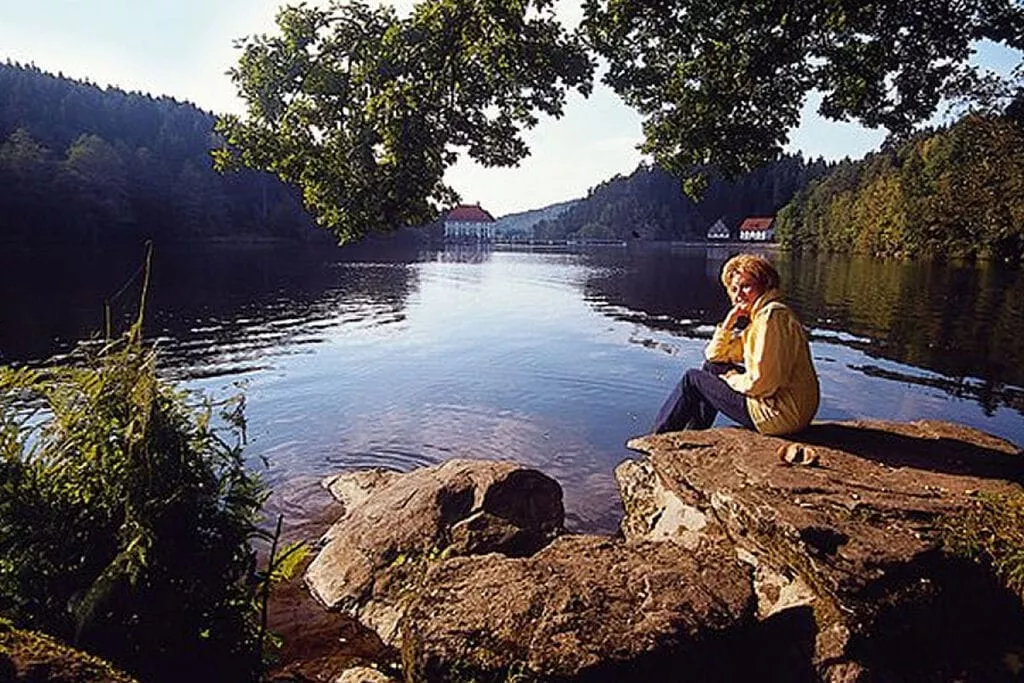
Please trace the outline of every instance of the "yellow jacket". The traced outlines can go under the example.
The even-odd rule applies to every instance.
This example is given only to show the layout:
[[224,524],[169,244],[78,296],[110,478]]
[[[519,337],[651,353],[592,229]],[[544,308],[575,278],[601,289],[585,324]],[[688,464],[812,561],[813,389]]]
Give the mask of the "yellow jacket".
[[770,290],[757,299],[751,308],[750,323],[738,334],[719,325],[705,351],[708,361],[743,364],[745,371],[728,373],[722,377],[733,389],[745,395],[749,413],[758,431],[765,434],[778,435],[793,433],[807,427],[817,411],[820,398],[818,379],[813,364],[805,330],[793,312],[781,301],[778,290]]

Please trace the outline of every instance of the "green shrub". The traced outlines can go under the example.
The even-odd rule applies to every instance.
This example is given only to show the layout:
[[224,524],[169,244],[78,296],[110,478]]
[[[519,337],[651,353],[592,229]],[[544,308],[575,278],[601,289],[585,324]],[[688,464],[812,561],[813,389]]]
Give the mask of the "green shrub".
[[257,527],[266,492],[259,475],[247,470],[243,461],[244,426],[241,397],[216,405],[180,391],[157,376],[155,351],[141,341],[138,323],[128,334],[103,346],[79,349],[69,363],[45,369],[0,368],[0,612],[22,626],[44,631],[108,659],[146,681],[214,680],[243,681],[258,678],[261,660],[260,600],[266,598],[251,541],[272,536]]

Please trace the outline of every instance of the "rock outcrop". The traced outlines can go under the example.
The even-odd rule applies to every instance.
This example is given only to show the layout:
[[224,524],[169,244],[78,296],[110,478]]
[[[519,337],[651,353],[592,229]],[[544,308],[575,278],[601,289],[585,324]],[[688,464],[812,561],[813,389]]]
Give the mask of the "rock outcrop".
[[418,595],[411,603],[402,625],[403,667],[412,680],[451,680],[455,671],[466,680],[500,680],[517,671],[541,680],[664,680],[662,675],[685,666],[695,680],[711,680],[727,661],[725,642],[754,621],[755,602],[749,571],[729,550],[709,544],[692,553],[672,544],[637,542],[594,536],[563,536],[530,558],[509,558],[497,554],[448,560],[433,568]]
[[135,679],[120,671],[107,662],[94,656],[71,647],[43,634],[14,628],[9,622],[0,618],[0,681],[7,683],[28,682],[35,683],[135,683]]
[[325,535],[326,544],[306,571],[306,581],[314,596],[329,609],[351,613],[379,634],[385,644],[396,645],[397,628],[410,592],[416,590],[428,560],[457,555],[499,552],[515,557],[532,554],[561,532],[564,519],[561,488],[555,481],[537,471],[506,462],[454,460],[405,474],[380,470],[345,473],[324,482],[345,507],[345,514]]
[[727,645],[756,622],[751,570],[727,547],[705,543],[697,553],[674,545],[590,536],[560,536],[563,514],[560,486],[539,472],[508,463],[457,460],[406,474],[378,471],[344,473],[325,482],[347,511],[325,535],[326,545],[308,568],[305,581],[324,605],[352,613],[390,645],[400,649],[408,680],[503,680],[518,673],[540,678],[612,680],[623,675],[672,671],[683,661],[696,671],[718,670],[733,658]]
[[688,548],[728,542],[753,569],[761,618],[802,608],[813,623],[805,625],[817,674],[826,679],[855,680],[867,672],[897,680],[952,680],[970,673],[979,681],[1002,677],[1001,657],[1021,645],[1022,612],[1019,603],[982,567],[943,552],[942,528],[964,511],[978,493],[994,495],[1019,491],[1024,461],[1015,446],[972,429],[939,422],[896,423],[854,422],[815,424],[798,438],[817,450],[821,463],[816,468],[783,465],[774,454],[788,441],[734,429],[671,433],[634,439],[629,448],[647,453],[646,459],[625,461],[616,471],[627,512],[621,528],[627,538],[670,541]]
[[1024,651],[1024,608],[984,564],[954,556],[945,545],[949,528],[983,496],[1022,495],[1024,459],[1016,446],[977,431],[945,423],[818,423],[798,437],[817,452],[817,466],[793,466],[780,461],[776,452],[791,441],[733,428],[651,435],[629,442],[643,457],[624,461],[616,470],[625,509],[621,536],[563,535],[560,488],[543,474],[507,463],[456,461],[406,474],[375,471],[342,475],[328,482],[347,512],[325,537],[327,545],[311,565],[306,580],[324,605],[351,612],[400,652],[406,681],[480,680],[639,681],[666,679],[832,681],[905,680],[1010,680]]

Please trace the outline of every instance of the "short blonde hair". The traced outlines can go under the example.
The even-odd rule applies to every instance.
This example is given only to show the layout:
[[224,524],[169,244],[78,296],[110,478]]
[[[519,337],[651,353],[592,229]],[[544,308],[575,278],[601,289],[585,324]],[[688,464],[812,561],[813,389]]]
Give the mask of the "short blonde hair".
[[780,284],[780,277],[777,270],[765,257],[755,254],[739,254],[729,259],[723,266],[721,274],[721,280],[724,286],[728,289],[734,276],[739,273],[748,276],[764,291],[778,288]]

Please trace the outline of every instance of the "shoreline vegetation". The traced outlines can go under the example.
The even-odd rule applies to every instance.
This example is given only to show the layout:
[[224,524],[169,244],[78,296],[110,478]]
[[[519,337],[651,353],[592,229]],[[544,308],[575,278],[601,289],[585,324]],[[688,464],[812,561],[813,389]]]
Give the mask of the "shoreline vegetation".
[[[82,345],[60,366],[36,369],[0,367],[0,615],[20,628],[35,629],[104,658],[147,683],[206,677],[212,671],[224,680],[258,680],[273,649],[267,627],[266,606],[270,584],[287,578],[304,556],[303,545],[279,546],[280,528],[268,530],[261,514],[268,492],[259,474],[249,469],[243,455],[245,436],[244,401],[240,395],[219,402],[185,392],[157,375],[157,351],[141,338],[142,309],[137,320],[126,333],[98,345]],[[0,648],[0,666],[9,667],[26,641],[22,636]],[[257,562],[256,547],[270,546],[262,565]],[[142,289],[145,302],[149,270],[147,263]]]
[[777,238],[785,248],[854,253],[900,259],[920,257],[991,260],[1019,266],[1024,258],[1024,103],[1020,103],[1006,116],[969,114],[948,128],[924,131],[898,147],[870,154],[861,161],[840,163],[829,175],[803,188],[778,215]]

